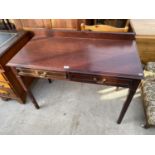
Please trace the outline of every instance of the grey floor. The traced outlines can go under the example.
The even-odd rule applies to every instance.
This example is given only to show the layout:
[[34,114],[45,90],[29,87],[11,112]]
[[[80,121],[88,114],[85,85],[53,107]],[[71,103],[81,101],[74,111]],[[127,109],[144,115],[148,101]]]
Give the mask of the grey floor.
[[140,126],[143,124],[145,119],[143,109],[142,102],[139,90],[137,92],[129,108],[121,125],[115,124],[118,117],[127,93],[127,89],[120,88],[117,92],[115,87],[111,87],[98,85],[64,81],[54,81],[50,85],[47,80],[38,80],[32,85],[32,90],[37,100],[41,107],[41,110],[36,110],[31,103],[29,99],[27,99],[27,104],[23,105],[19,104],[15,101],[9,101],[7,102],[0,100],[0,134],[58,134],[56,135],[65,134],[130,134],[155,134],[155,128],[145,129]]

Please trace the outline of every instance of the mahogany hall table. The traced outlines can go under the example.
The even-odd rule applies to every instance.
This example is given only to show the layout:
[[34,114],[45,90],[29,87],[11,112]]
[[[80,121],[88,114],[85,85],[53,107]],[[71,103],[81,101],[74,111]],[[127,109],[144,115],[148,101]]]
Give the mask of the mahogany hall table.
[[117,123],[121,123],[122,120],[133,97],[143,76],[143,72],[137,50],[136,45],[134,38],[134,33],[104,33],[94,32],[72,31],[56,31],[48,30],[44,32],[39,32],[41,36],[35,38],[31,41],[24,47],[11,59],[7,65],[11,67],[14,72],[16,72],[21,83],[31,99],[35,107],[39,109],[37,102],[29,89],[27,89],[24,83],[19,76],[29,76],[48,79],[53,79],[74,81],[95,84],[115,86],[129,88],[129,92],[126,100],[124,104],[119,117]]

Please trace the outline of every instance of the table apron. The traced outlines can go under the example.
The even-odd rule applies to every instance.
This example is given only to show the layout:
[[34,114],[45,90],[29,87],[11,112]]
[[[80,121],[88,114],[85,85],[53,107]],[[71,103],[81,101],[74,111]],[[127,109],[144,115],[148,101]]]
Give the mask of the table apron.
[[117,77],[113,77],[98,75],[83,74],[75,73],[69,73],[68,76],[69,80],[74,81],[88,83],[98,84],[102,85],[106,85],[115,86],[128,88],[132,87],[133,80],[131,79]]
[[18,75],[23,76],[29,76],[39,78],[49,79],[58,80],[66,80],[78,82],[89,83],[103,85],[115,86],[119,87],[132,88],[135,80],[134,79],[124,78],[117,77],[111,76],[107,76],[91,74],[75,73],[65,72],[53,71],[49,71],[34,69],[20,68],[16,68]]
[[58,80],[65,80],[66,78],[66,73],[64,72],[53,71],[49,71],[34,69],[20,68],[16,68],[18,75],[23,76],[27,76],[39,78],[49,79]]

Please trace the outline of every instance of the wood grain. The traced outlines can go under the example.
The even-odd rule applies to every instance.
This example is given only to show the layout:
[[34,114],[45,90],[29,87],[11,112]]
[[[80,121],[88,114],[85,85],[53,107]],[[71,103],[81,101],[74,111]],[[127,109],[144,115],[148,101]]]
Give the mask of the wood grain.
[[[31,41],[23,48],[19,52],[16,56],[12,58],[7,65],[14,69],[19,77],[26,75],[41,78],[68,80],[73,81],[89,83],[95,84],[115,86],[119,86],[129,88],[129,93],[121,111],[120,115],[117,122],[120,124],[128,108],[140,82],[143,77],[143,72],[141,64],[138,56],[136,47],[133,35],[133,33],[125,34],[100,33],[90,32],[57,31],[49,31],[49,34],[45,37],[38,38]],[[24,82],[21,80],[23,87],[28,94],[32,102],[37,109],[40,108],[38,104],[30,90],[26,89]]]
[[142,20],[138,19],[140,20],[130,20],[131,25],[133,30],[136,34],[136,40],[139,53],[141,60],[144,63],[146,63],[150,61],[155,61],[155,20],[151,19],[153,20]]
[[62,35],[63,31],[61,31],[61,37],[57,35],[50,37],[34,40],[28,43],[8,64],[10,66],[22,67],[27,68],[47,70],[54,71],[60,71],[65,72],[64,66],[69,66],[69,71],[73,72],[101,74],[108,75],[108,76],[113,75],[120,77],[127,77],[125,78],[131,77],[139,79],[142,77],[138,75],[143,73],[140,62],[137,52],[134,40],[123,40],[119,39],[125,34],[116,34],[114,39],[107,39],[108,35],[111,36],[111,34],[107,34],[103,33],[101,38],[101,32],[97,40],[98,33],[93,32],[89,32],[89,34],[93,34],[94,38],[84,38],[88,37],[88,33],[82,32],[77,32],[77,37],[75,37],[75,32],[73,32],[73,36],[71,38],[72,30],[69,36],[65,37],[66,31],[64,31],[64,35]]

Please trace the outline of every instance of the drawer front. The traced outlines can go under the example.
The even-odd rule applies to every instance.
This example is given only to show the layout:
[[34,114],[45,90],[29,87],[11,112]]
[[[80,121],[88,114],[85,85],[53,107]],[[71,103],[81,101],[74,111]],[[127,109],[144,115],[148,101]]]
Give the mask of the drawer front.
[[53,79],[66,79],[66,73],[63,72],[53,71],[48,72],[50,71],[35,70],[29,69],[25,69],[17,68],[17,71],[19,75],[26,76],[30,76],[42,78]]
[[4,90],[1,90],[0,88],[0,94],[9,95],[10,93]]
[[11,88],[9,84],[8,83],[0,82],[0,88]]
[[0,96],[8,98],[16,98],[14,93],[10,90],[4,90],[0,89]]
[[4,73],[0,73],[0,81],[7,82],[7,80],[3,74]]
[[124,87],[128,87],[131,82],[131,80],[130,79],[118,78],[103,76],[95,75],[83,74],[73,73],[69,73],[69,79],[73,81],[83,82],[90,83],[105,85],[117,86]]

